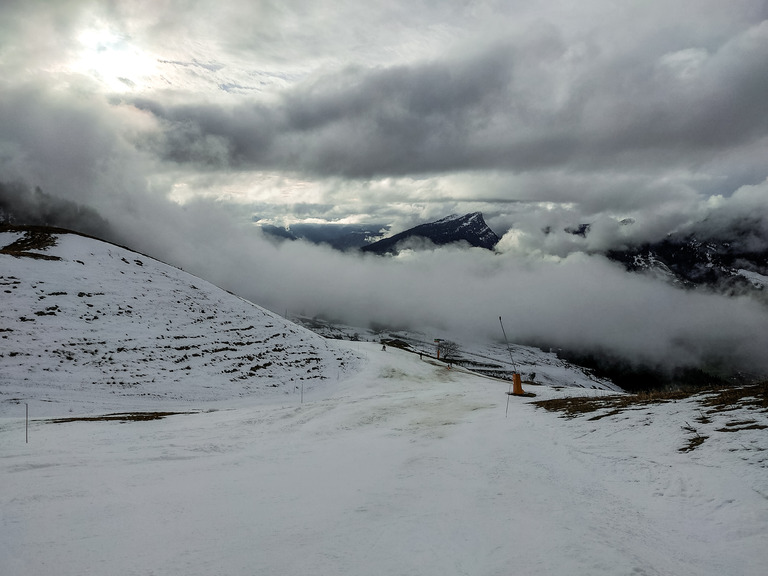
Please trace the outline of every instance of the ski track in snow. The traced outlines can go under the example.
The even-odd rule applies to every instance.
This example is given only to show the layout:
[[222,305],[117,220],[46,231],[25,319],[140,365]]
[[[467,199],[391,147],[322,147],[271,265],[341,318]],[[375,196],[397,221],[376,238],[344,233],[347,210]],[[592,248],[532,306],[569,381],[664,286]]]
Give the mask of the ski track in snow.
[[[69,271],[32,281],[35,260],[13,259],[14,271],[3,270],[6,310],[45,310],[52,305],[84,317],[88,343],[57,315],[35,316],[34,322],[46,322],[45,341],[14,313],[4,315],[3,373],[0,377],[0,574],[6,576],[121,574],[233,575],[237,574],[466,575],[763,575],[768,557],[768,440],[765,430],[715,431],[728,422],[757,416],[745,409],[712,415],[705,442],[692,452],[680,452],[689,436],[681,427],[695,420],[701,408],[692,400],[640,407],[594,421],[584,417],[566,420],[506,393],[509,384],[447,367],[391,347],[383,352],[378,344],[326,341],[242,300],[237,306],[200,280],[113,246],[90,261],[46,262],[47,269]],[[259,353],[263,344],[238,345],[217,364],[159,344],[175,335],[188,337],[183,345],[215,346],[230,327],[248,328],[254,341],[285,333],[285,347],[257,377],[239,379],[253,366],[241,356]],[[133,375],[132,386],[112,388],[110,377],[132,363],[95,362],[91,341],[104,342],[125,331],[129,340],[149,339],[157,371],[151,380]],[[47,416],[69,416],[69,406],[76,414],[176,409],[193,412],[145,422],[82,421],[54,424]],[[183,295],[154,312],[134,282],[110,285],[110,277],[135,275],[163,285],[159,293]],[[308,368],[287,355],[293,346],[319,356],[323,378],[307,379],[303,402],[296,384]],[[109,324],[91,318],[91,307],[126,306],[96,295],[120,290],[126,302],[135,302],[132,315],[113,313]],[[577,394],[602,395],[606,391],[532,386],[538,400]],[[222,318],[211,334],[195,333],[195,318],[207,318],[214,307]],[[165,332],[183,316],[171,314],[172,304],[188,306],[192,321],[175,332]],[[83,238],[61,239],[56,255],[81,254]],[[100,284],[80,288],[60,284],[91,265],[87,278]],[[72,392],[67,389],[84,373],[107,381]],[[62,342],[73,342],[71,360],[49,351]],[[177,359],[186,354],[193,367],[176,374]],[[29,443],[25,442],[24,402],[30,405]],[[30,395],[24,378],[33,377],[38,387]],[[186,300],[192,282],[201,299]],[[223,372],[221,362],[241,372]],[[281,378],[279,387],[264,385]]]

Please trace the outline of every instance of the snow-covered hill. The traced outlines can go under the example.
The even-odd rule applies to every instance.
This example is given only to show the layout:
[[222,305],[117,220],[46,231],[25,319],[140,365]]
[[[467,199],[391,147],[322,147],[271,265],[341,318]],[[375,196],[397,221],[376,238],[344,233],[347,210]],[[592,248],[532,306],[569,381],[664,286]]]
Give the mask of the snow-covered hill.
[[0,233],[0,288],[2,295],[0,314],[0,414],[14,410],[14,406],[32,399],[43,402],[36,408],[48,414],[58,414],[63,410],[79,413],[113,408],[119,410],[151,409],[265,394],[294,394],[345,374],[356,361],[353,353],[255,305],[184,272],[129,250],[79,235],[34,229]]

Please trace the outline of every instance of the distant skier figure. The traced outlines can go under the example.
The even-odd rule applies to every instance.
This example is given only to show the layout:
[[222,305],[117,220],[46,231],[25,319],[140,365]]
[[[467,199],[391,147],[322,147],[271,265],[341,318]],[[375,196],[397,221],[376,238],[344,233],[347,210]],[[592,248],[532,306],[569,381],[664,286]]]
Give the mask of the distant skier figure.
[[421,361],[422,359],[422,353],[420,351],[419,355]]
[[386,351],[386,346],[384,343],[382,346],[382,351]]

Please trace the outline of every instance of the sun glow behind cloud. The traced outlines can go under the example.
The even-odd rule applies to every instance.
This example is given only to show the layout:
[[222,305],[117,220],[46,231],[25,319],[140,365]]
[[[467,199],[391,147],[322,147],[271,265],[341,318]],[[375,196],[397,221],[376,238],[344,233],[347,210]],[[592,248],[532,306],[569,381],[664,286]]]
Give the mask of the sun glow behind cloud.
[[157,59],[134,45],[129,37],[116,33],[108,27],[93,27],[85,30],[77,36],[80,46],[77,58],[70,65],[70,69],[74,72],[86,75],[96,80],[112,92],[128,92],[150,87],[152,81],[158,74]]

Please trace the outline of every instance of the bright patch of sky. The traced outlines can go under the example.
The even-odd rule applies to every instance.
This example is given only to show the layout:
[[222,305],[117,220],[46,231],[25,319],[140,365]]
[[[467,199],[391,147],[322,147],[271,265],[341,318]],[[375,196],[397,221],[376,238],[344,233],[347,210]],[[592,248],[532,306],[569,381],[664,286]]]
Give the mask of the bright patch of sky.
[[89,75],[103,84],[106,90],[112,92],[123,92],[151,87],[152,78],[158,74],[157,59],[133,45],[128,38],[116,34],[107,27],[86,29],[77,37],[82,46],[78,57],[70,66],[72,72]]

